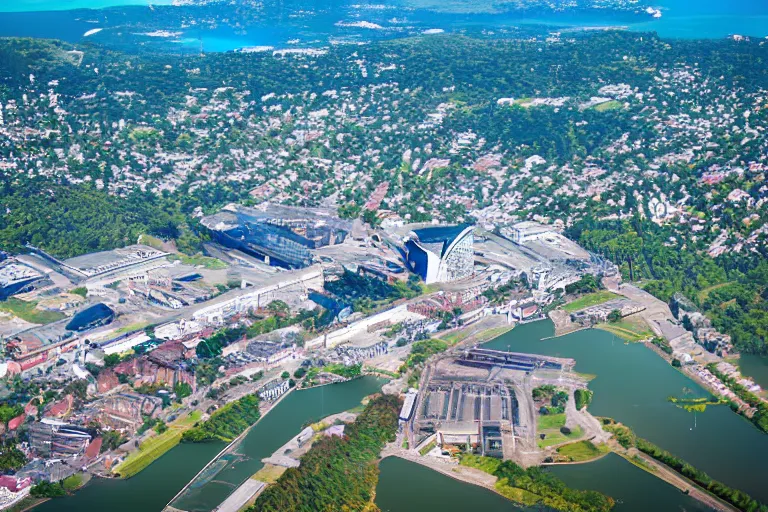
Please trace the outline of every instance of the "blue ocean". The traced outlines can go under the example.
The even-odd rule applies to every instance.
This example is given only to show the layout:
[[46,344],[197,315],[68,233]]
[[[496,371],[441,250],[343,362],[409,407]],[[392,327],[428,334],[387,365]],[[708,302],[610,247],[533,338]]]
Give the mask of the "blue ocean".
[[651,0],[647,3],[619,0],[575,8],[556,10],[532,2],[531,8],[505,8],[505,3],[471,0],[455,0],[447,3],[434,0],[375,0],[373,4],[358,0],[275,0],[201,3],[192,1],[154,0],[0,0],[0,36],[26,36],[62,39],[74,43],[89,42],[127,49],[179,52],[218,52],[244,49],[299,48],[358,43],[424,34],[457,33],[486,37],[520,37],[532,32],[562,32],[618,28],[634,31],[655,32],[666,38],[722,38],[737,34],[757,38],[768,37],[768,0]]

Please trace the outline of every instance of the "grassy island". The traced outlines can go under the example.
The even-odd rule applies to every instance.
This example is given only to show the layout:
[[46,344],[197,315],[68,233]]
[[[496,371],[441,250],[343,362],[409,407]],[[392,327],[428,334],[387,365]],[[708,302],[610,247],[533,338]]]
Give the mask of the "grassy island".
[[225,405],[213,413],[209,419],[184,432],[181,438],[181,442],[205,442],[219,440],[227,442],[232,441],[260,418],[259,403],[258,396],[251,394]]
[[386,443],[395,439],[400,402],[397,397],[386,395],[372,400],[354,422],[346,427],[344,437],[323,437],[303,456],[299,467],[289,469],[272,485],[261,494],[249,512],[282,512],[353,511],[375,512],[379,510],[373,502],[379,472],[377,464],[380,452]]
[[478,469],[498,477],[498,481],[495,485],[497,492],[511,500],[529,506],[541,505],[557,510],[573,512],[598,512],[611,510],[615,503],[614,499],[596,491],[587,491],[570,489],[558,478],[540,467],[532,467],[524,469],[511,461],[503,461],[493,458],[466,454],[461,456],[461,465]]

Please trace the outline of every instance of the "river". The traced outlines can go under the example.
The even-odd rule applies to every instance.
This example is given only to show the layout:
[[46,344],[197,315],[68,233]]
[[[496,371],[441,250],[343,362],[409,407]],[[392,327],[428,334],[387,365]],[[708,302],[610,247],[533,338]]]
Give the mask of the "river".
[[597,329],[584,330],[553,339],[541,340],[554,334],[553,324],[548,320],[520,326],[485,345],[488,348],[549,355],[574,358],[576,371],[596,375],[589,385],[594,392],[594,399],[588,410],[594,415],[612,417],[632,427],[636,433],[694,465],[714,478],[747,492],[763,502],[768,502],[768,489],[765,485],[765,476],[768,472],[768,435],[762,433],[749,422],[724,406],[708,407],[704,413],[691,413],[675,406],[666,400],[669,395],[681,396],[685,389],[692,396],[708,396],[707,392],[642,344],[626,344],[611,334]]
[[754,382],[761,386],[764,390],[768,390],[768,356],[749,354],[741,354],[738,360],[738,365],[742,374],[752,378]]
[[[444,512],[465,512],[471,510],[494,512],[529,510],[541,510],[541,508],[522,508],[487,489],[460,482],[412,462],[397,458],[391,457],[382,461],[380,478],[377,490],[376,503],[383,512],[422,512],[428,510]],[[702,512],[708,509],[692,498],[614,454],[610,454],[587,465],[556,466],[550,470],[572,488],[598,490],[612,497],[618,502],[613,510],[617,512],[679,511]]]
[[[211,482],[194,489],[174,504],[186,506],[190,510],[208,512],[221,503],[237,486],[263,466],[261,459],[268,456],[299,432],[304,424],[355,407],[366,396],[380,390],[384,380],[371,377],[364,377],[349,382],[294,392],[283,400],[248,432],[238,450],[244,457],[233,463],[216,476],[216,482]],[[181,444],[164,455],[136,476],[127,480],[109,479],[94,479],[85,487],[69,497],[51,500],[36,508],[35,512],[158,512],[212,459],[223,449],[224,443]]]

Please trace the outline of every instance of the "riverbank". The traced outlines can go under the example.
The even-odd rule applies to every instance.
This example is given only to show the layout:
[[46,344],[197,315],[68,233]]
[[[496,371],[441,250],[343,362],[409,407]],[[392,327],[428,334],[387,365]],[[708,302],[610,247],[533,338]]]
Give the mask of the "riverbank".
[[614,437],[609,444],[613,452],[646,471],[674,486],[714,510],[725,512],[757,510],[758,502],[742,491],[728,487],[712,479],[705,473],[697,469],[681,459],[663,450],[646,440],[636,436],[632,429],[609,418],[602,418],[606,429],[614,433]]
[[196,480],[202,475],[214,464],[226,454],[235,450],[241,440],[242,441],[252,429],[258,425],[267,415],[273,409],[283,400],[293,392],[296,388],[290,388],[287,392],[282,395],[274,402],[262,402],[259,408],[260,412],[260,417],[249,427],[236,438],[229,443],[196,474],[167,504],[165,509],[172,509],[171,504],[186,492],[192,484]]
[[168,425],[168,429],[162,433],[153,435],[140,443],[138,449],[128,454],[122,462],[114,468],[112,472],[122,478],[131,478],[147,467],[160,457],[179,444],[184,433],[193,427],[196,422],[203,416],[199,411],[192,411],[191,413]]

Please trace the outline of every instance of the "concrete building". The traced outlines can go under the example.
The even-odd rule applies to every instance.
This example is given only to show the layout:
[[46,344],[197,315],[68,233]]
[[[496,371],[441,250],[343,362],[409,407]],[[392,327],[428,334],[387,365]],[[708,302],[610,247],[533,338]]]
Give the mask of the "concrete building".
[[525,221],[513,225],[508,231],[508,235],[513,242],[523,245],[527,242],[537,240],[543,237],[554,230],[550,227],[535,222]]
[[474,270],[474,256],[473,252],[474,226],[459,225],[457,226],[440,226],[423,228],[412,231],[405,244],[406,259],[411,270],[421,276],[425,283],[447,282],[459,280],[471,276]]
[[78,277],[90,278],[107,274],[125,269],[167,256],[167,254],[148,246],[140,245],[133,245],[122,248],[83,255],[61,261],[56,260],[47,255],[51,259]]
[[294,302],[297,297],[303,300],[307,298],[310,290],[323,290],[324,280],[322,269],[316,265],[309,268],[292,272],[281,273],[271,277],[257,287],[243,289],[233,293],[231,298],[219,300],[214,304],[205,306],[198,309],[192,314],[192,320],[204,325],[221,324],[226,319],[238,313],[242,313],[252,309],[258,309],[266,306],[274,300],[282,300],[290,304]]

